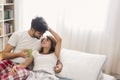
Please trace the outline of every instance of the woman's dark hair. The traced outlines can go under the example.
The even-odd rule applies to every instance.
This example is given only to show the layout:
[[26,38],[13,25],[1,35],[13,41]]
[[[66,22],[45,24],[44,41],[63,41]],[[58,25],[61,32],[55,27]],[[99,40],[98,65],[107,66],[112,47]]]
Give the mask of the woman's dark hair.
[[[55,52],[56,40],[51,36],[47,36],[47,40],[48,38],[51,42],[51,47],[48,53],[49,54]],[[42,46],[39,52],[42,53],[43,52],[43,48]],[[41,41],[42,42],[44,39],[41,40]]]
[[44,33],[47,29],[48,31],[48,26],[45,20],[43,19],[45,18],[39,17],[34,18],[36,19],[32,19],[31,26],[31,28],[36,29],[34,30]]

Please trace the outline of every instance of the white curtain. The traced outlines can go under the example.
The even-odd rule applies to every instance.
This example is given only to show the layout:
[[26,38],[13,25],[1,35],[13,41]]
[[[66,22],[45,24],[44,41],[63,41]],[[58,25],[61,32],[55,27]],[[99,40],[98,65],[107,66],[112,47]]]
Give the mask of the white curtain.
[[21,20],[23,24],[22,30],[31,28],[30,27],[30,23],[33,17],[38,16],[43,16],[46,20],[48,22],[49,26],[53,28],[62,36],[63,42],[62,47],[72,49],[90,53],[93,54],[103,54],[107,56],[108,58],[107,65],[106,63],[105,69],[105,73],[112,74],[120,74],[120,35],[120,26],[119,20],[120,18],[120,0],[43,0],[23,0],[23,6],[22,4],[23,11],[22,9],[23,16],[21,16]]
[[23,24],[23,0],[15,0],[14,4],[15,2],[14,6],[15,4],[14,8],[15,6],[15,31],[19,31],[22,30],[23,26],[22,28]]

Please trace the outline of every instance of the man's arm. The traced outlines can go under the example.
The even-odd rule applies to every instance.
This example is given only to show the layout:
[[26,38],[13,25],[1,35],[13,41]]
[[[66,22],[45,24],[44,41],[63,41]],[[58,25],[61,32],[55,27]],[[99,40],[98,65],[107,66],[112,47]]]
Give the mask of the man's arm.
[[[29,66],[32,62],[34,58],[33,57],[31,54],[26,60],[26,61],[20,64],[13,66],[13,67],[10,73],[12,74],[16,74],[17,72],[17,67],[21,67],[25,68]],[[28,53],[28,52],[27,51],[27,53]]]
[[24,53],[26,51],[24,50],[18,53],[15,53],[15,54],[12,52],[10,51],[14,50],[15,47],[9,44],[8,43],[2,53],[2,58],[5,59],[11,59],[19,57],[26,57],[28,55]]
[[25,62],[24,62],[20,64],[19,65],[25,68],[29,66],[31,64],[33,60],[34,59],[32,55],[28,57]]

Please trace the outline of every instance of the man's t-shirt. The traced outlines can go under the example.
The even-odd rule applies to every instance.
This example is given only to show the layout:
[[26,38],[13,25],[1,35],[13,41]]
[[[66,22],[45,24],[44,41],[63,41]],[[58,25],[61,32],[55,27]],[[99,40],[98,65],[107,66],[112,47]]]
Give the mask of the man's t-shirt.
[[[25,32],[17,32],[13,33],[13,34],[10,38],[8,42],[9,44],[15,47],[15,50],[14,48],[13,53],[17,53],[25,49],[39,50],[41,46],[40,47],[41,43],[40,40],[35,38],[32,38],[28,33],[28,31],[23,31]],[[25,59],[21,57],[16,58],[12,59],[13,62],[17,63],[21,63],[25,61]]]

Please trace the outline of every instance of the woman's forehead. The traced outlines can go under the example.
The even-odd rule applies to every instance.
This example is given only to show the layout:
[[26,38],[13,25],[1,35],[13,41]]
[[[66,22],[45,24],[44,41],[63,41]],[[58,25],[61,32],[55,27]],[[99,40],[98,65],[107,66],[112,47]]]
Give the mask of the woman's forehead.
[[41,39],[48,39],[46,38],[48,37],[45,36],[41,37]]
[[45,40],[51,40],[47,37],[42,37],[41,41],[42,39],[42,41]]

